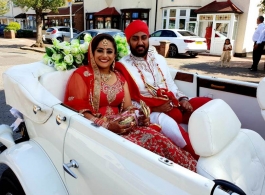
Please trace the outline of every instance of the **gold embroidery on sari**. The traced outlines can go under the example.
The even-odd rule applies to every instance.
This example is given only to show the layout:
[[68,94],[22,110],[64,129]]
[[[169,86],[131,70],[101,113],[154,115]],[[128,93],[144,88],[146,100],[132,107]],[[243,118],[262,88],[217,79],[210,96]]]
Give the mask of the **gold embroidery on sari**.
[[115,115],[115,113],[112,108],[113,107],[107,106],[106,110],[105,117],[107,117]]
[[[100,91],[100,87],[101,83],[100,76],[100,72],[94,58],[92,57],[90,58],[91,62],[91,66],[94,72],[94,82],[93,97],[92,96],[93,100],[93,105],[96,112],[98,111],[99,107]],[[89,54],[91,56],[93,56],[92,51],[92,50],[90,47]]]
[[88,71],[84,71],[83,75],[86,77],[93,75]]
[[102,83],[102,89],[101,89],[103,93],[107,95],[107,99],[109,104],[111,104],[116,98],[116,94],[120,93],[123,89],[123,86],[119,78],[120,77],[117,77],[117,81],[112,85],[109,85],[103,82]]
[[68,101],[72,101],[74,98],[74,96],[70,96],[69,98],[68,96]]

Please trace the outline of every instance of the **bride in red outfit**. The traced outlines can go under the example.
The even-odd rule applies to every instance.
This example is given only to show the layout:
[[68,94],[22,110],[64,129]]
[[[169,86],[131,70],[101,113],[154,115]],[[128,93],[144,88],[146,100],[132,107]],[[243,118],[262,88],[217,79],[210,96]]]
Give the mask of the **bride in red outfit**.
[[194,171],[196,170],[196,160],[187,152],[175,145],[167,138],[154,129],[155,125],[149,125],[149,118],[144,115],[140,116],[134,113],[139,113],[137,109],[133,108],[127,83],[122,75],[114,69],[117,50],[116,44],[112,36],[105,34],[99,34],[90,42],[88,53],[89,64],[85,66],[82,66],[75,70],[71,76],[67,84],[64,103],[83,114],[85,118],[89,119],[98,125],[102,126],[114,133],[118,134],[126,139],[151,151],[159,155],[167,158],[184,167]]

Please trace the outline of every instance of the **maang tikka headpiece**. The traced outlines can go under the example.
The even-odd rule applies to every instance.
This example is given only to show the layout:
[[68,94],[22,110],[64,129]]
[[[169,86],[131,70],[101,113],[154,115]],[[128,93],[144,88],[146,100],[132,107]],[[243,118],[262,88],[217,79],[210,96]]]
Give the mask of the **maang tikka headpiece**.
[[102,42],[102,43],[105,49],[108,45],[108,40],[107,39],[103,39]]

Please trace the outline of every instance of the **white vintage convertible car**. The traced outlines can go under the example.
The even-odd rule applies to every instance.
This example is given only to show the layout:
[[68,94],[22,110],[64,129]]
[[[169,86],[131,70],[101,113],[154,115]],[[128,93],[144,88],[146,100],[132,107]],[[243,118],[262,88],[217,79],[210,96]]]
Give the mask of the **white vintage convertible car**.
[[188,126],[188,130],[192,144],[199,157],[196,174],[121,137],[101,127],[93,126],[92,122],[62,104],[66,83],[73,70],[61,72],[39,62],[15,66],[7,70],[3,75],[3,79],[7,104],[18,110],[23,114],[25,126],[22,130],[22,138],[18,140],[13,139],[11,127],[4,125],[0,125],[0,140],[6,148],[0,155],[0,163],[5,164],[8,168],[3,174],[0,180],[0,194],[55,195],[120,195],[137,195],[141,194],[154,195],[217,195],[233,194],[265,195],[265,190],[265,85],[264,78],[259,84],[235,81],[192,74],[171,69],[172,76],[180,89],[190,97],[199,96],[207,96],[214,99],[192,113]]

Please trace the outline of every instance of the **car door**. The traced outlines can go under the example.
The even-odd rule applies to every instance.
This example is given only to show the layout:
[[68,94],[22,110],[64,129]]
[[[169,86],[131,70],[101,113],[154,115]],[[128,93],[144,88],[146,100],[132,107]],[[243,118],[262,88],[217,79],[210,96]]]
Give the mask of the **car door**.
[[158,30],[160,31],[157,31],[151,34],[150,38],[149,39],[149,44],[155,46],[159,46],[160,44],[160,42],[162,39],[163,30]]
[[73,28],[73,37],[80,33],[78,30]]
[[62,32],[64,36],[65,37],[70,38],[70,28],[66,27],[67,28],[62,28]]
[[64,166],[66,166],[65,177],[66,184],[70,195],[101,195],[106,194],[111,195],[124,194],[129,195],[150,194],[154,195],[169,194],[197,195],[202,194],[209,194],[214,184],[211,180],[208,179],[177,165],[169,166],[157,155],[101,127],[92,126],[92,122],[81,116],[75,116],[71,117],[70,122],[65,139],[64,150]]

